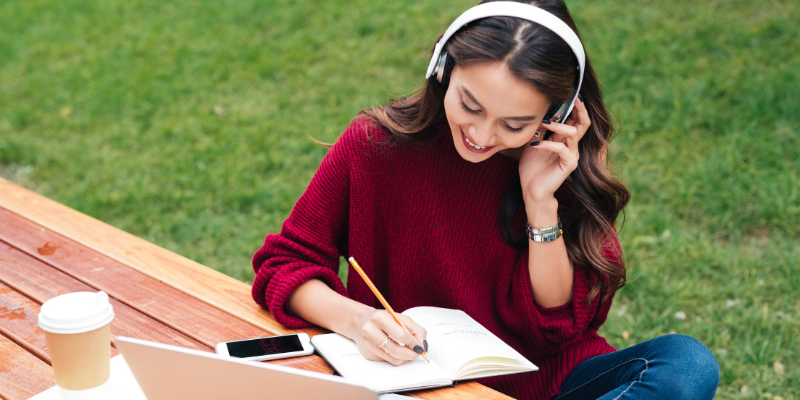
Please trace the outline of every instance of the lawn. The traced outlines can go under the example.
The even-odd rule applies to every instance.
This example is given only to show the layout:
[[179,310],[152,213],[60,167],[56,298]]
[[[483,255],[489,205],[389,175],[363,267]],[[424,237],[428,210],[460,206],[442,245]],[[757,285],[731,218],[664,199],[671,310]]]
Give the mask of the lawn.
[[[143,0],[93,2],[28,0],[0,2],[0,174],[62,203],[241,280],[252,282],[251,256],[268,232],[277,232],[327,151],[308,136],[333,143],[357,111],[421,86],[432,40],[472,1],[432,0],[408,2],[279,0],[206,2],[185,0],[166,2]],[[600,331],[619,349],[671,331],[700,338],[714,352],[721,366],[720,399],[800,399],[800,140],[800,29],[800,3],[793,1],[648,1],[568,0],[617,122],[615,169],[634,196],[619,226],[631,282],[618,293],[607,324]]]

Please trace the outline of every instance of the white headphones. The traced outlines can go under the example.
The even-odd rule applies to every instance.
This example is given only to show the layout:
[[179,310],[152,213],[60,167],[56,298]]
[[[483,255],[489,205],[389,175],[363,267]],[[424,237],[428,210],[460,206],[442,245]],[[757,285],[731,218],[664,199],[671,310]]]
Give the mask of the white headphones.
[[446,64],[448,60],[447,53],[442,51],[442,49],[451,36],[468,23],[479,19],[496,16],[520,18],[534,22],[551,30],[563,39],[570,47],[578,60],[579,78],[578,85],[572,98],[561,105],[550,119],[556,122],[564,122],[570,114],[582,83],[585,63],[585,54],[580,40],[571,28],[556,16],[540,8],[527,4],[508,1],[499,1],[478,5],[466,11],[453,22],[442,37],[436,44],[426,75],[427,80],[435,73],[438,81],[442,82]]

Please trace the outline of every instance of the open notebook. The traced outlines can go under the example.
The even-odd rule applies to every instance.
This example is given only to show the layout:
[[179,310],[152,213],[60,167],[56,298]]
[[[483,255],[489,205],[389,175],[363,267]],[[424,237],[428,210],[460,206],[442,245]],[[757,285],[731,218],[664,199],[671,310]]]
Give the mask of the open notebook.
[[539,370],[536,366],[477,322],[462,311],[431,307],[415,307],[402,313],[426,329],[429,348],[428,355],[432,362],[428,363],[420,357],[414,361],[398,366],[382,362],[369,361],[361,355],[355,343],[336,333],[314,336],[311,341],[314,346],[331,365],[345,378],[379,392],[399,391],[452,385],[454,381]]

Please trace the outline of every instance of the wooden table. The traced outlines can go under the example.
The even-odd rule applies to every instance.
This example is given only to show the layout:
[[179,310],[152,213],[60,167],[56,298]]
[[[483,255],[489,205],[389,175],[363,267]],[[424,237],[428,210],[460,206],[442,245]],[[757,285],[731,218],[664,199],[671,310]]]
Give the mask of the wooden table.
[[[26,399],[55,385],[46,342],[37,320],[41,304],[57,295],[78,291],[106,291],[116,312],[111,337],[120,335],[210,352],[218,342],[296,332],[279,325],[269,312],[256,305],[250,296],[250,286],[69,208],[0,178],[0,399]],[[508,399],[504,395],[474,382],[465,382],[451,388],[413,392],[410,396],[428,399]],[[276,364],[330,374],[334,371],[322,358],[313,355],[269,362]],[[311,336],[325,332],[321,329],[305,329]],[[117,354],[112,337],[112,356]]]

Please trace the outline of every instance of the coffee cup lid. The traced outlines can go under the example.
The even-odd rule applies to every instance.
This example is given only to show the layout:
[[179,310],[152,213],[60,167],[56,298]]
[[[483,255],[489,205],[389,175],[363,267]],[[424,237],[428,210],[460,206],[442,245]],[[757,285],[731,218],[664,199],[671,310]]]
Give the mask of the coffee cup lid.
[[96,293],[90,292],[78,292],[61,295],[46,301],[42,306],[38,318],[38,325],[44,330],[52,333],[63,334],[72,334],[86,332],[99,328],[111,322],[114,317],[113,309],[105,292],[101,291]]

